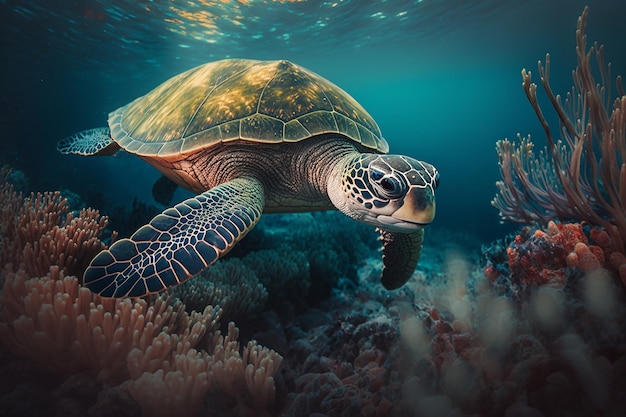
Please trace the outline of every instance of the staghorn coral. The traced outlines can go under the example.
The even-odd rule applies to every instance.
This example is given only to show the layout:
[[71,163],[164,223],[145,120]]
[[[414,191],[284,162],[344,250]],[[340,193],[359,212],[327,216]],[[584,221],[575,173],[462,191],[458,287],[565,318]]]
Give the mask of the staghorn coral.
[[[605,65],[603,47],[596,44],[587,49],[585,32],[588,9],[586,7],[578,20],[576,34],[578,67],[573,71],[574,86],[563,100],[552,92],[549,82],[550,54],[546,55],[545,68],[539,60],[538,69],[542,85],[559,119],[560,139],[555,140],[550,127],[538,101],[536,84],[532,83],[530,71],[522,70],[523,88],[545,132],[548,145],[538,156],[533,153],[533,144],[529,138],[521,138],[518,146],[507,140],[498,141],[496,145],[502,177],[496,184],[500,192],[491,203],[499,210],[502,219],[524,223],[546,222],[551,219],[586,221],[591,224],[603,227],[611,237],[616,252],[626,253],[626,152],[626,98],[620,76],[616,81],[618,97],[611,101],[610,72]],[[596,58],[601,76],[600,82],[596,81],[592,73],[591,57]]]

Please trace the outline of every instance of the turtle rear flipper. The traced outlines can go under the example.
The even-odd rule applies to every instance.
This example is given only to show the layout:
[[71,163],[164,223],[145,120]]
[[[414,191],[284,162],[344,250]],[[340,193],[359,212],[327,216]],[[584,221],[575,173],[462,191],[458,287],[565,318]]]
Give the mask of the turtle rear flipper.
[[391,232],[379,229],[383,246],[383,260],[384,266],[381,281],[384,287],[389,290],[397,289],[406,283],[415,270],[421,254],[424,230],[420,229],[414,232],[409,233],[397,232]]
[[152,191],[152,195],[155,200],[159,203],[165,206],[169,206],[173,198],[174,194],[178,187],[176,183],[164,175],[163,175],[153,184]]
[[261,215],[265,201],[263,186],[256,179],[240,178],[227,182],[165,210],[139,229],[128,239],[122,239],[111,245],[109,249],[101,252],[94,258],[84,274],[84,286],[104,297],[137,297],[159,292],[179,284],[204,270],[225,254],[254,227]]
[[79,132],[61,140],[57,145],[57,150],[63,154],[77,154],[83,156],[105,155],[104,156],[112,155],[121,148],[110,136],[110,128],[100,127]]

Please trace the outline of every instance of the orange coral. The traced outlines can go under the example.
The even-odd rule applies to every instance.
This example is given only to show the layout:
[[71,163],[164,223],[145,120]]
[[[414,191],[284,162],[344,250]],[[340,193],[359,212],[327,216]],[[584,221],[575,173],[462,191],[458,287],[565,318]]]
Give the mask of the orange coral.
[[[603,257],[602,252],[592,251],[591,247],[579,241],[572,252],[571,251],[567,258],[567,264],[571,267],[579,267],[582,271],[586,272],[597,269],[602,267],[604,258]],[[602,258],[600,260],[598,255]]]
[[580,224],[569,224],[557,223],[550,221],[547,226],[545,231],[536,231],[530,236],[518,235],[510,246],[506,249],[509,269],[514,282],[525,285],[532,284],[549,284],[556,287],[564,286],[565,273],[564,269],[568,255],[578,242],[588,242]]

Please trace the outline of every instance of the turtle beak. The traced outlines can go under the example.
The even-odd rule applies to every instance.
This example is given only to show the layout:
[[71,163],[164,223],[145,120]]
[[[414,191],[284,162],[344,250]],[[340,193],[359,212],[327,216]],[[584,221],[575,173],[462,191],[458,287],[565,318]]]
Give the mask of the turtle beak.
[[392,214],[392,217],[405,222],[426,225],[432,222],[435,216],[435,203],[434,194],[430,187],[423,187],[411,186],[404,198],[402,206]]

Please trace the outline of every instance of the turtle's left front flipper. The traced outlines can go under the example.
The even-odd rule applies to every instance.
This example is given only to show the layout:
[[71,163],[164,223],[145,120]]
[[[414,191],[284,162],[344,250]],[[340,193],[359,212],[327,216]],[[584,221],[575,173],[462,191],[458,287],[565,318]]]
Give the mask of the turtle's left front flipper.
[[253,178],[238,178],[225,183],[165,210],[139,229],[128,239],[122,239],[112,244],[110,248],[101,252],[94,258],[84,274],[84,286],[104,297],[136,297],[158,292],[179,284],[204,270],[225,254],[254,227],[261,215],[265,201],[263,185]]
[[378,229],[383,243],[383,260],[384,266],[381,281],[384,287],[389,290],[396,289],[404,285],[413,273],[419,260],[422,248],[424,229],[420,229],[415,232],[408,233],[392,232]]

